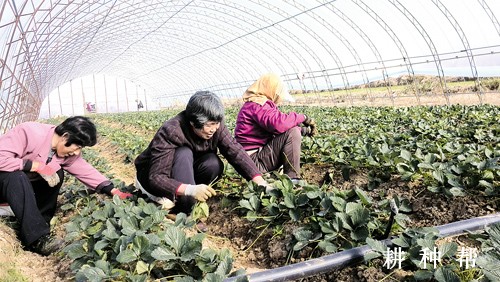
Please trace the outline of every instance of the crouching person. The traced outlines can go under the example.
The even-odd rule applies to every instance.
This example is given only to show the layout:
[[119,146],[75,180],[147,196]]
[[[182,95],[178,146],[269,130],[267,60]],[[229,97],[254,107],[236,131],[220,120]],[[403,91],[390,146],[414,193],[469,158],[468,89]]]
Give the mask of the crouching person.
[[190,99],[185,110],[163,124],[155,135],[147,148],[136,159],[137,181],[136,185],[152,199],[171,211],[172,215],[181,212],[189,215],[196,201],[204,201],[217,194],[209,185],[222,176],[224,165],[218,155],[219,151],[236,170],[241,175],[247,180],[251,180],[260,185],[268,186],[255,164],[242,147],[233,137],[224,123],[224,108],[222,102],[215,94],[208,91],[198,91]]
[[117,195],[123,199],[132,196],[115,188],[112,182],[94,168],[81,157],[81,151],[84,147],[96,145],[96,127],[87,117],[75,116],[67,119],[57,126],[34,122],[23,123],[13,128],[4,135],[0,136],[0,202],[7,202],[12,210],[19,224],[19,232],[20,240],[27,250],[46,255],[58,250],[63,246],[63,241],[50,236],[50,222],[55,213],[57,204],[57,198],[64,179],[64,171],[74,176],[88,187],[96,191],[110,195]]
[[282,166],[283,172],[289,176],[295,185],[300,181],[300,161],[302,136],[313,136],[317,133],[316,122],[308,116],[294,112],[284,113],[277,106],[285,99],[290,96],[281,78],[275,73],[264,74],[246,90],[243,96],[244,103],[238,114],[235,129],[235,137],[251,157],[261,171],[266,172],[278,170]]

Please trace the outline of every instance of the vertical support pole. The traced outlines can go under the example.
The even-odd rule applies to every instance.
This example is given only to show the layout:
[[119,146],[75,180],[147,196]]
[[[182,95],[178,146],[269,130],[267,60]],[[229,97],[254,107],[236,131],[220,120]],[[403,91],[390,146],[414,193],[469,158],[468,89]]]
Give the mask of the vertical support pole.
[[70,80],[70,86],[71,102],[72,113],[73,117],[75,115],[74,110],[74,99],[73,95],[74,95],[73,93],[72,80]]
[[104,89],[105,99],[105,103],[106,113],[109,113],[108,109],[108,105],[107,90],[107,85],[105,75],[103,75],[104,83]]
[[95,78],[95,74],[93,74],[93,82],[94,96],[94,100],[95,98],[94,102],[96,106],[94,107],[96,107],[96,111],[94,112],[97,112],[97,96],[96,87]]
[[120,112],[119,107],[119,98],[118,83],[118,79],[119,78],[115,77],[116,90],[117,102],[117,110],[118,114]]
[[49,95],[47,97],[48,110],[48,114],[49,118],[52,118],[51,114],[50,99],[50,92]]
[[86,102],[84,90],[83,83],[83,78],[80,79],[81,83],[81,88],[82,94],[83,104],[82,102],[83,108],[83,112],[85,115],[86,106]]
[[60,88],[58,85],[58,94],[59,102],[60,110],[60,114],[63,115],[62,105],[60,92]]
[[127,112],[129,112],[130,111],[129,106],[129,100],[127,88],[127,82],[128,81],[124,80],[125,94],[126,100]]

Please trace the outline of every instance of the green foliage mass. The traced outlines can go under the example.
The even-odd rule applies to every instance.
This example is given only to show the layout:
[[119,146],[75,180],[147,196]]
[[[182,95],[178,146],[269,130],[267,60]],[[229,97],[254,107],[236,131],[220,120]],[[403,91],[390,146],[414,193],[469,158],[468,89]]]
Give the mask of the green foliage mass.
[[[303,182],[294,186],[286,176],[275,174],[268,179],[277,189],[266,195],[262,187],[244,183],[227,163],[225,176],[218,184],[223,197],[221,205],[233,200],[243,216],[251,221],[262,222],[276,232],[276,236],[282,236],[287,224],[295,226],[288,235],[293,238],[288,248],[292,256],[307,247],[316,250],[315,255],[335,252],[368,243],[375,250],[388,227],[392,235],[401,236],[394,242],[414,253],[425,245],[433,245],[438,238],[431,229],[421,233],[408,230],[406,212],[411,212],[411,203],[406,199],[397,196],[374,202],[365,192],[393,178],[417,183],[436,193],[442,193],[451,198],[467,195],[481,195],[494,198],[500,194],[500,108],[495,106],[456,106],[380,107],[323,108],[315,107],[281,107],[285,111],[297,111],[317,119],[319,134],[313,138],[303,137],[301,163],[328,164],[342,172],[342,177],[347,180],[356,172],[368,172],[368,186],[344,190],[329,186],[320,187]],[[78,211],[78,215],[67,225],[69,245],[64,252],[74,260],[73,267],[77,280],[100,281],[104,280],[145,281],[154,277],[164,277],[186,281],[227,277],[231,271],[232,259],[227,250],[201,249],[202,235],[188,236],[181,230],[191,222],[182,216],[175,224],[165,224],[165,212],[141,199],[130,201],[101,201],[84,194],[80,189],[80,194],[69,197],[64,209]],[[175,115],[175,111],[150,112],[92,115],[98,126],[100,134],[117,146],[125,157],[124,162],[131,162],[148,144],[151,138],[164,121]],[[483,270],[470,275],[492,277],[497,274],[492,266],[498,259],[495,230],[491,228],[478,263]],[[417,280],[432,277],[438,281],[455,281],[466,274],[458,272],[453,264],[434,269],[422,269],[416,273]],[[234,128],[237,109],[228,107],[225,120],[230,128]],[[88,157],[104,171],[109,170],[104,162],[88,153]],[[442,251],[446,253],[456,247],[452,244],[444,246]],[[406,262],[411,267],[415,267],[415,257]],[[391,200],[400,213],[394,214]]]

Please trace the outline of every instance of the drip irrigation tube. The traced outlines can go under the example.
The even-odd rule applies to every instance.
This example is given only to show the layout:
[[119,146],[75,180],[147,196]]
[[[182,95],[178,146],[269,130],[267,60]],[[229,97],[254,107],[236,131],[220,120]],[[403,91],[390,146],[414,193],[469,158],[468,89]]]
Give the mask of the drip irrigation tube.
[[[288,281],[320,274],[343,268],[352,264],[363,261],[364,254],[372,249],[367,245],[362,246],[314,259],[277,268],[250,274],[241,275],[225,279],[224,282],[231,282],[246,278],[249,282],[268,281]],[[467,231],[474,231],[482,229],[489,225],[500,222],[500,213],[454,222],[436,227],[442,237],[446,237],[461,234]],[[388,246],[392,245],[390,238],[382,241]]]

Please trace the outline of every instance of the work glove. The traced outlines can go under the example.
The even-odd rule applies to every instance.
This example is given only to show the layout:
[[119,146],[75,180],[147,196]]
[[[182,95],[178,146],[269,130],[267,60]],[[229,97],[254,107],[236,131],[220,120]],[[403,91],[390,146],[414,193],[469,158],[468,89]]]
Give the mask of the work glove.
[[60,165],[54,162],[52,162],[46,165],[40,162],[37,169],[34,171],[36,172],[45,180],[46,180],[49,186],[52,187],[56,186],[60,181],[60,177],[57,173],[57,171],[61,169]]
[[302,126],[301,129],[301,136],[310,136],[311,132],[311,128],[308,126]]
[[[317,125],[315,120],[314,119],[307,116],[303,123],[306,127],[310,129],[308,133],[307,131],[307,134],[302,134],[304,136],[308,136],[312,137],[316,135],[318,133],[317,129]],[[301,132],[302,133],[302,129]]]
[[316,124],[316,123],[314,119],[308,116],[305,116],[306,118],[303,123],[306,126],[314,126],[315,128]]
[[123,192],[120,190],[116,188],[115,188],[111,190],[111,194],[112,196],[117,195],[121,199],[127,199],[132,197],[133,195],[131,193]]
[[312,124],[310,126],[311,131],[309,135],[308,136],[312,137],[316,135],[318,132],[317,128],[316,127],[316,123]]
[[184,192],[184,195],[193,197],[197,200],[203,202],[204,202],[209,198],[216,195],[216,194],[215,190],[211,187],[205,184],[193,185],[188,184]]
[[259,184],[259,186],[264,186],[265,188],[265,193],[268,194],[272,191],[276,189],[277,188],[273,186],[266,181],[263,181],[265,182]]
[[111,196],[118,195],[119,198],[121,199],[125,199],[129,198],[133,196],[132,194],[126,192],[122,192],[122,191],[114,187],[114,184],[110,181],[108,180],[103,182],[97,187],[97,191],[99,191],[102,193],[104,193]]
[[303,136],[307,136],[312,137],[316,135],[317,133],[317,129],[315,127],[309,126],[302,126],[301,129],[301,135]]

